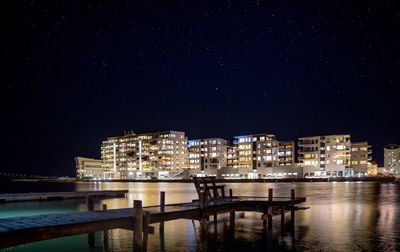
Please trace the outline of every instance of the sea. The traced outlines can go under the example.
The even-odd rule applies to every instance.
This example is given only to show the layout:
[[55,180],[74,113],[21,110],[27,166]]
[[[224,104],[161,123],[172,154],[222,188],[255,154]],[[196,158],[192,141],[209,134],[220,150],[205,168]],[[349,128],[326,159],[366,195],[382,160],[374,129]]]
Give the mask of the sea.
[[[237,213],[235,229],[229,228],[229,214],[219,216],[217,224],[210,222],[206,238],[200,235],[200,226],[198,221],[186,220],[177,220],[165,222],[164,236],[160,236],[157,224],[153,225],[156,233],[149,235],[148,251],[319,251],[400,251],[400,184],[376,182],[363,182],[314,182],[260,183],[226,183],[226,190],[232,189],[235,196],[267,196],[269,187],[274,189],[274,196],[289,196],[291,189],[296,189],[296,196],[305,196],[308,200],[300,205],[310,208],[296,212],[294,232],[288,225],[281,226],[280,216],[273,217],[273,229],[269,232],[264,232],[260,213]],[[133,200],[143,200],[143,206],[158,204],[160,191],[166,191],[166,204],[189,202],[197,197],[194,185],[190,183],[151,182],[84,182],[62,183],[1,183],[0,193],[66,191],[119,190],[130,190],[126,198],[105,199],[96,203],[95,208],[99,210],[104,203],[111,209],[133,207]],[[109,230],[109,244],[103,245],[103,232],[96,232],[96,247],[89,249],[87,242],[87,235],[78,235],[31,243],[4,249],[0,251],[55,251],[59,252],[98,251],[132,251],[132,231],[120,229]],[[0,218],[83,211],[87,210],[85,200],[64,200],[60,201],[10,203],[0,204]],[[287,214],[287,221],[291,217]]]

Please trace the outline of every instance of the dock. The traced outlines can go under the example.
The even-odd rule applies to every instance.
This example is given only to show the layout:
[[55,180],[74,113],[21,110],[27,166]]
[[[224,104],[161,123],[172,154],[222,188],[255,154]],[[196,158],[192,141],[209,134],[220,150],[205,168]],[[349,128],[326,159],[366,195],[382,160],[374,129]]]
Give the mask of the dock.
[[296,206],[306,201],[306,197],[296,197],[293,189],[288,197],[273,197],[273,190],[268,188],[268,197],[234,197],[231,188],[229,192],[229,196],[225,196],[223,185],[216,185],[212,181],[210,186],[208,180],[195,181],[195,185],[198,192],[199,199],[195,199],[191,202],[176,204],[165,204],[165,192],[160,192],[160,205],[142,207],[142,201],[134,200],[134,208],[129,208],[108,210],[106,205],[102,205],[102,210],[94,210],[94,197],[87,196],[87,205],[88,211],[82,212],[59,214],[50,214],[26,217],[20,217],[0,219],[0,248],[5,248],[21,244],[72,235],[88,234],[88,247],[95,247],[95,231],[104,231],[104,242],[107,243],[107,230],[121,228],[133,231],[133,237],[134,251],[147,251],[147,236],[154,233],[154,228],[150,224],[159,223],[159,234],[164,235],[164,222],[182,219],[199,220],[202,236],[207,234],[207,226],[212,215],[215,224],[219,214],[229,213],[230,227],[235,228],[235,211],[249,211],[262,213],[261,220],[265,229],[272,230],[272,217],[278,213],[281,217],[281,225],[285,225],[285,214],[290,212],[290,226],[294,226],[295,220],[295,211],[306,209]]
[[16,202],[31,201],[48,201],[68,199],[85,199],[89,195],[90,195],[99,199],[102,198],[111,198],[124,197],[130,191],[126,190],[107,190],[103,191],[91,191],[69,192],[54,192],[32,193],[20,193],[4,194],[0,194],[0,203]]

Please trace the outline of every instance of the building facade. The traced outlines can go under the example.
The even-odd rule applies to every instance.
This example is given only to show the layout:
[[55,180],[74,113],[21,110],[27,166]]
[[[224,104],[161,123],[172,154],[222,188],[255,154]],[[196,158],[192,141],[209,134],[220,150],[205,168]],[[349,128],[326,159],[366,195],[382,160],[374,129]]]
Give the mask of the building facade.
[[236,168],[238,168],[238,155],[237,146],[228,146],[227,149],[227,167]]
[[211,138],[207,139],[189,140],[187,145],[188,149],[189,159],[189,169],[197,169],[203,172],[207,170],[219,169],[227,166],[227,161],[228,141],[224,139],[220,138]]
[[367,175],[368,173],[368,168],[371,164],[372,156],[372,151],[371,146],[369,146],[367,142],[357,142],[355,143],[351,143],[351,167],[354,173],[354,175]]
[[157,177],[160,178],[173,176],[181,171],[187,164],[188,160],[186,147],[187,139],[184,132],[174,131],[167,131],[163,132],[145,133],[141,134],[129,133],[122,136],[110,137],[101,144],[101,157],[103,167],[120,179],[127,179]]
[[103,179],[107,177],[107,173],[106,175],[107,170],[102,167],[102,163],[101,160],[94,159],[82,157],[75,157],[76,169],[76,175],[77,179]]
[[279,161],[279,165],[294,165],[295,161],[295,145],[293,141],[279,141],[279,147],[278,151]]
[[396,144],[390,144],[384,147],[384,166],[386,170],[390,173],[397,175],[400,175],[400,146]]
[[351,176],[352,174],[350,166],[351,153],[351,144],[350,135],[346,134],[344,135],[336,135],[316,136],[299,138],[298,147],[299,145],[298,154],[299,161],[303,166],[303,171],[305,176]]
[[255,135],[235,136],[233,143],[236,148],[237,154],[237,168],[246,169],[250,172],[256,173],[257,169],[269,167],[279,166],[279,158],[278,154],[279,144],[274,135],[270,134],[253,134]]

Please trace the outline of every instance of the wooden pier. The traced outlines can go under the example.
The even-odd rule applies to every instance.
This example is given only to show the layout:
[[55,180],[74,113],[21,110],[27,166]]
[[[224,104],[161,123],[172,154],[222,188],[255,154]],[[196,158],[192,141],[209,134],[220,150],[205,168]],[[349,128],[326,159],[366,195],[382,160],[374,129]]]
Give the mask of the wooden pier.
[[59,214],[50,214],[26,217],[0,219],[0,249],[26,243],[71,235],[88,234],[88,247],[94,247],[95,243],[94,231],[104,231],[105,243],[107,235],[105,230],[109,230],[119,228],[133,230],[133,251],[146,251],[148,234],[153,234],[155,229],[149,225],[160,222],[160,237],[164,232],[163,222],[180,219],[199,220],[202,234],[206,234],[209,217],[213,215],[215,222],[220,214],[229,213],[231,227],[235,226],[235,211],[250,211],[262,213],[263,226],[272,230],[272,215],[281,214],[282,226],[285,222],[285,212],[291,212],[290,224],[294,227],[295,211],[304,209],[296,206],[306,201],[306,197],[296,197],[293,189],[289,197],[273,197],[273,190],[268,188],[268,197],[235,197],[230,189],[229,196],[225,196],[224,186],[216,185],[212,179],[205,178],[195,180],[195,184],[199,198],[191,202],[178,204],[165,204],[165,192],[160,192],[160,205],[143,207],[141,201],[134,200],[134,208],[107,210],[107,206],[103,205],[102,210],[94,210],[93,198],[88,195],[87,200],[88,212],[82,212]]
[[130,191],[126,190],[108,190],[104,191],[91,191],[69,192],[54,192],[32,193],[22,193],[4,194],[0,194],[0,203],[14,202],[31,201],[48,201],[68,199],[78,199],[82,198],[85,199],[89,195],[96,198],[109,198],[124,197]]

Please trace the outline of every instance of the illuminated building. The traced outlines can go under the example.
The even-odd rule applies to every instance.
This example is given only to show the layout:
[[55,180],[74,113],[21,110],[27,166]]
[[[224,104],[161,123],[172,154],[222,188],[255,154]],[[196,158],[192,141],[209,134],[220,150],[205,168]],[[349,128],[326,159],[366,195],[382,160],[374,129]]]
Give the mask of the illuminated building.
[[189,159],[189,169],[198,169],[203,172],[206,170],[219,169],[227,166],[227,157],[228,141],[224,139],[218,138],[211,138],[207,139],[189,140],[187,145],[188,149]]
[[351,168],[352,168],[355,175],[367,175],[368,171],[368,166],[372,164],[370,162],[372,159],[371,155],[372,153],[371,146],[369,146],[367,142],[359,142],[355,143],[351,143]]
[[107,170],[102,167],[102,163],[101,160],[94,159],[81,157],[75,157],[77,179],[104,179],[106,175]]
[[384,166],[386,170],[390,173],[396,174],[396,175],[400,174],[400,146],[396,144],[390,144],[384,147]]
[[378,166],[376,162],[375,161],[371,161],[369,165],[368,164],[367,175],[370,176],[374,176],[378,175]]
[[257,173],[257,169],[269,167],[279,166],[278,147],[278,142],[275,138],[275,135],[269,134],[254,134],[256,135],[234,136],[234,146],[236,146],[237,156],[237,168],[246,169],[249,173],[249,177],[258,177]]
[[227,166],[230,167],[234,168],[238,168],[237,146],[228,146],[227,149]]
[[299,138],[298,147],[299,145],[298,153],[298,157],[303,166],[303,171],[305,176],[351,176],[352,174],[350,166],[350,157],[351,159],[350,150],[351,146],[350,135],[328,135],[326,136],[321,136],[305,137]]
[[116,175],[113,177],[124,179],[158,177],[158,178],[171,177],[181,172],[183,168],[187,166],[187,149],[186,147],[187,139],[184,132],[172,131],[137,134],[131,132],[122,136],[110,137],[101,144],[101,156],[103,167]]
[[295,145],[293,141],[279,141],[279,147],[278,151],[279,161],[279,165],[293,165],[295,162]]

